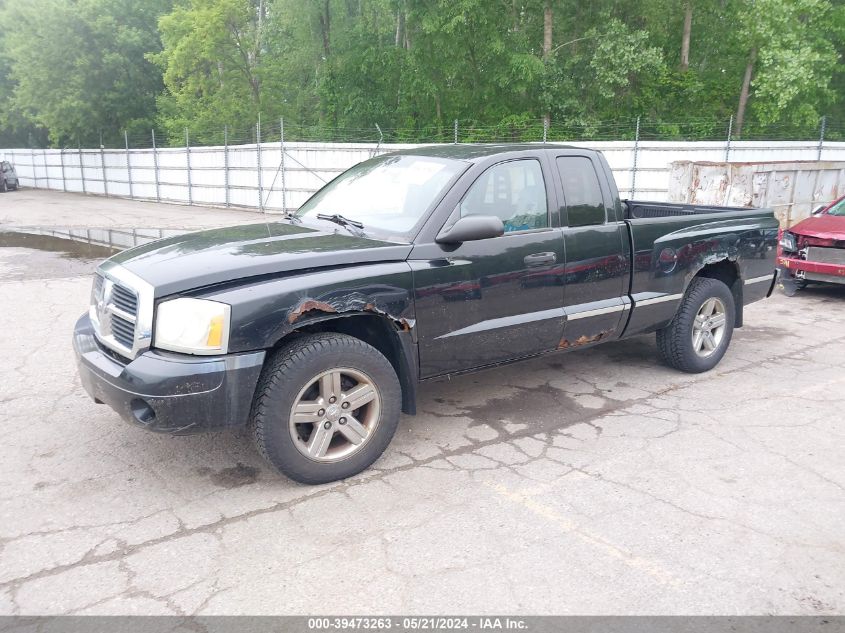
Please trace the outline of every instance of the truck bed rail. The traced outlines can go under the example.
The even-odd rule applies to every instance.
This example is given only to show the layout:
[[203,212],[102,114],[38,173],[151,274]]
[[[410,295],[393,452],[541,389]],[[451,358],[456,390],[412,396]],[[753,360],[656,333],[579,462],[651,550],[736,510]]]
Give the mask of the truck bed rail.
[[624,200],[625,208],[625,219],[633,219],[698,215],[751,210],[746,207],[729,207],[696,205],[647,201]]

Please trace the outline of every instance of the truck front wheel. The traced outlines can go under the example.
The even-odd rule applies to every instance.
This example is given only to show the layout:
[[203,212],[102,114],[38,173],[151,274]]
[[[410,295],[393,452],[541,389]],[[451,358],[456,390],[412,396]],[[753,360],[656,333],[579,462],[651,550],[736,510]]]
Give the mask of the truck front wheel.
[[710,370],[717,365],[724,355],[731,340],[735,319],[735,305],[733,296],[727,285],[717,279],[696,277],[691,282],[682,300],[680,308],[669,325],[657,332],[657,343],[662,360],[672,367],[688,373],[699,373]]
[[344,334],[320,333],[299,338],[277,352],[267,360],[255,394],[251,420],[257,447],[270,464],[293,480],[308,484],[320,484],[349,477],[367,468],[381,455],[391,440],[398,425],[401,407],[401,386],[392,365],[379,351],[363,341]]

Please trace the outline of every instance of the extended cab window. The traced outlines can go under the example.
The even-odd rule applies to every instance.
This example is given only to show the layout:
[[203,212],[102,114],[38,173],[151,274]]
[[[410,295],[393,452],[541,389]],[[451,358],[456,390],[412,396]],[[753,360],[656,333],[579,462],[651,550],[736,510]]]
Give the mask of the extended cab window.
[[486,170],[472,185],[460,205],[460,215],[494,215],[501,219],[507,232],[547,228],[549,224],[546,191],[540,163],[532,158],[501,163]]
[[602,224],[606,222],[606,211],[599,181],[592,163],[588,158],[580,157],[557,157],[556,162],[560,173],[568,215],[568,226],[575,227]]

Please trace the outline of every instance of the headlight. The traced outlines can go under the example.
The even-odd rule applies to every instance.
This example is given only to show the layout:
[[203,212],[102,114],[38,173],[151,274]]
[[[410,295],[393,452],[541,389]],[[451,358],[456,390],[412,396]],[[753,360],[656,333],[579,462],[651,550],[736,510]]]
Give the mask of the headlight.
[[783,233],[780,241],[780,245],[784,251],[794,252],[798,250],[795,235],[787,231]]
[[230,322],[230,306],[219,302],[190,298],[178,298],[160,303],[157,308],[155,324],[154,346],[161,349],[192,354],[207,355],[227,352]]

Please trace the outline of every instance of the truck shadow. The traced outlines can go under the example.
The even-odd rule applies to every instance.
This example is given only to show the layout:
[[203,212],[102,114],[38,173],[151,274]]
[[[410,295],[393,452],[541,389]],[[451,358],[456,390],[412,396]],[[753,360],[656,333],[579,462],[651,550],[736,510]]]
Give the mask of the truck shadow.
[[[643,336],[580,350],[577,355],[560,352],[486,369],[475,373],[443,377],[422,383],[418,393],[418,416],[402,415],[396,437],[374,468],[387,471],[396,455],[447,455],[456,437],[473,434],[473,427],[490,427],[503,442],[515,432],[526,433],[554,432],[581,423],[591,424],[594,419],[630,404],[629,393],[647,395],[664,388],[670,375],[678,382],[689,379],[661,364],[657,357],[653,336]],[[171,439],[187,443],[177,453],[185,453],[187,462],[193,462],[189,475],[204,480],[214,488],[231,489],[258,484],[299,486],[286,480],[265,464],[252,446],[252,438],[247,430],[238,430],[205,436],[185,436]],[[195,460],[202,453],[204,465],[198,465]],[[167,452],[173,458],[174,451],[171,447]]]

